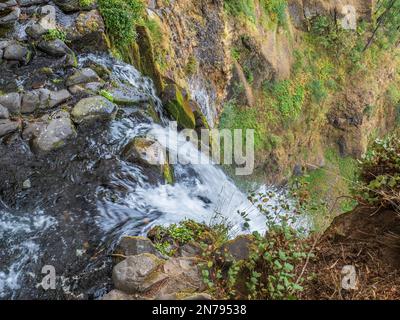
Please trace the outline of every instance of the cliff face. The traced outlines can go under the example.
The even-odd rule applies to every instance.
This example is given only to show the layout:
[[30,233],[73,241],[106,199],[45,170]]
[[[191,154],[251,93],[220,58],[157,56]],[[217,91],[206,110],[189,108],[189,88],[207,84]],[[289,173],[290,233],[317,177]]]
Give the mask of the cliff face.
[[[354,11],[358,24],[371,22],[375,1],[333,1],[289,0],[283,14],[276,8],[266,8],[263,1],[254,1],[246,16],[236,12],[221,0],[186,1],[150,1],[148,8],[149,16],[154,18],[162,29],[162,41],[155,45],[155,60],[160,62],[162,76],[172,79],[181,86],[192,90],[193,97],[200,103],[210,122],[221,122],[222,128],[245,127],[237,118],[226,125],[224,110],[227,105],[234,105],[236,114],[243,112],[244,116],[252,112],[258,114],[242,120],[248,127],[257,129],[260,142],[256,147],[257,175],[268,181],[279,182],[290,176],[294,168],[313,168],[325,165],[324,153],[327,148],[334,148],[343,156],[349,155],[359,157],[366,149],[369,139],[387,133],[395,124],[395,104],[387,100],[387,90],[397,81],[396,62],[391,54],[383,54],[375,65],[368,65],[365,70],[350,72],[345,64],[351,57],[344,55],[323,53],[317,41],[310,40],[313,36],[313,21],[322,16],[339,22]],[[292,95],[293,100],[288,103],[295,104],[298,97],[291,92],[301,90],[299,110],[279,110],[287,106],[275,99],[279,95]],[[276,83],[290,84],[285,92],[267,92]],[[299,54],[306,60],[304,69],[298,75],[293,70],[299,65]],[[322,82],[322,99],[312,97]],[[323,80],[326,64],[333,70]],[[336,82],[335,88],[329,88],[329,82]],[[306,55],[311,51],[316,59]],[[350,50],[345,43],[343,51]]]

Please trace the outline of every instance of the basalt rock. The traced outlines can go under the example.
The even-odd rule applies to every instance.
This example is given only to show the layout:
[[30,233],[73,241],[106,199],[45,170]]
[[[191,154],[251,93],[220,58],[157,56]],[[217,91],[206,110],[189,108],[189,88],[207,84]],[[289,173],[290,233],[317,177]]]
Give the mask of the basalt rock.
[[70,86],[92,82],[98,82],[101,80],[97,74],[96,72],[89,68],[85,68],[83,69],[77,70],[76,72],[69,77],[68,77],[66,81],[66,85],[69,87]]
[[95,96],[93,97],[85,98],[81,100],[76,104],[71,113],[74,121],[79,124],[80,123],[89,121],[94,120],[110,120],[114,118],[116,114],[118,109],[116,105],[105,98],[101,96]]
[[33,144],[34,150],[40,152],[48,152],[59,149],[66,145],[68,141],[75,138],[77,134],[74,127],[73,123],[69,117],[62,117],[51,120],[48,125],[43,128],[38,135],[36,139],[34,139]]
[[15,131],[17,131],[20,126],[19,122],[13,121],[11,121],[7,119],[0,119],[0,138],[6,135]]

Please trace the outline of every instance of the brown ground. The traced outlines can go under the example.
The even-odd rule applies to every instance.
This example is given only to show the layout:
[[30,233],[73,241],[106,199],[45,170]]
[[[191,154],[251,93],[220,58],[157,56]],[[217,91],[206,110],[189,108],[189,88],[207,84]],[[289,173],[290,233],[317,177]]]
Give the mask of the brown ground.
[[[314,250],[316,258],[307,265],[306,274],[315,274],[314,279],[306,282],[305,290],[302,299],[343,299],[347,300],[356,299],[400,299],[400,214],[390,210],[379,210],[360,207],[353,212],[337,217],[321,239],[317,241]],[[344,265],[352,265],[356,267],[357,275],[357,289],[348,291],[341,289],[342,276],[341,272]]]

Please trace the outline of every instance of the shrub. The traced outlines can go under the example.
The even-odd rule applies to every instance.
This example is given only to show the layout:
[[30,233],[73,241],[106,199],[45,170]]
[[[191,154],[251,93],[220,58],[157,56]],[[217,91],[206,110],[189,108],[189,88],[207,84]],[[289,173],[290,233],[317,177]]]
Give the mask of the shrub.
[[361,173],[360,180],[360,184],[355,188],[354,192],[362,201],[378,207],[398,209],[400,204],[400,137],[399,130],[382,139],[378,139],[374,141],[365,155],[360,162],[360,169]]
[[135,39],[136,35],[135,26],[141,21],[145,11],[145,4],[140,0],[99,0],[99,8],[104,20],[108,35],[117,46],[125,45],[130,43]]

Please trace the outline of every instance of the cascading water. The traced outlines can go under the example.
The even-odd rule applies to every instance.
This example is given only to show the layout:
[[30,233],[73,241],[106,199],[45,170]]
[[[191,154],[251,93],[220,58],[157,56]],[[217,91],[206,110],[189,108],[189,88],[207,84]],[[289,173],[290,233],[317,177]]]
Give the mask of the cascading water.
[[[55,298],[64,297],[83,298],[90,292],[90,297],[98,297],[103,293],[108,280],[104,274],[109,275],[111,264],[108,255],[123,234],[137,235],[145,233],[152,225],[176,223],[186,218],[208,223],[215,219],[221,219],[232,226],[232,235],[246,231],[237,210],[249,212],[250,230],[265,231],[265,217],[248,201],[246,197],[224,173],[218,166],[212,164],[200,165],[174,165],[175,181],[172,185],[152,181],[143,166],[123,161],[119,156],[123,147],[136,136],[151,135],[166,147],[169,133],[166,119],[162,113],[162,107],[150,79],[144,77],[131,66],[114,60],[106,56],[87,55],[79,58],[81,66],[91,60],[112,69],[111,79],[129,88],[129,94],[137,98],[138,104],[121,108],[116,120],[112,121],[102,133],[90,132],[74,145],[78,148],[69,153],[68,149],[53,160],[57,168],[59,162],[63,176],[53,176],[46,171],[54,185],[47,195],[48,199],[25,205],[32,211],[25,211],[23,204],[12,210],[0,202],[0,257],[2,262],[0,266],[0,297],[7,298],[45,297]],[[40,269],[47,264],[55,264],[62,287],[53,293],[38,292],[36,286],[40,281]],[[206,157],[184,139],[178,139],[176,144],[167,146],[182,155],[193,157]],[[143,116],[140,111],[147,102],[153,104],[161,117],[161,124],[156,124],[148,117]],[[279,205],[278,199],[274,204]]]

